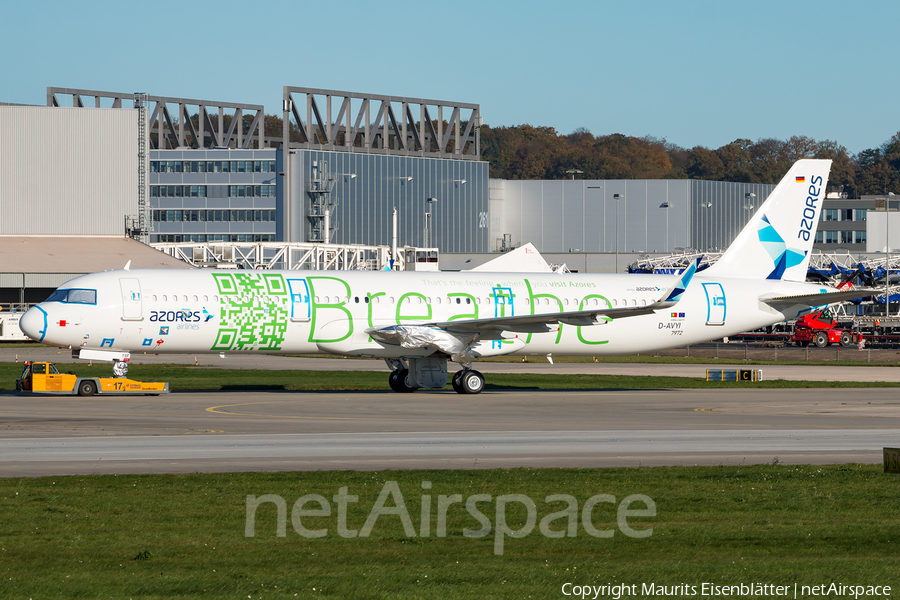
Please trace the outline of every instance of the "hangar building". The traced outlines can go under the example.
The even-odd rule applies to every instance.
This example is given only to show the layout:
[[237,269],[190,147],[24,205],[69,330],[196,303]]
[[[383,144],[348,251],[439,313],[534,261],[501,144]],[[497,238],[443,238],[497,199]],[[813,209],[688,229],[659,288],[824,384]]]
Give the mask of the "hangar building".
[[[487,163],[480,159],[480,107],[475,104],[284,86],[281,131],[267,129],[263,105],[89,90],[47,88],[47,107],[0,106],[0,234],[91,235],[129,236],[152,244],[271,244],[282,243],[391,245],[395,232],[400,245],[439,248],[443,269],[469,268],[509,249],[531,241],[553,262],[564,262],[579,271],[620,271],[639,256],[667,254],[689,248],[707,251],[725,248],[774,186],[686,180],[574,181],[490,181]],[[853,200],[829,198],[820,228],[818,249],[876,250],[877,238],[866,234],[866,214],[878,210],[878,199]],[[22,286],[23,277],[0,278],[0,286]],[[2,297],[22,298],[18,288]],[[85,272],[97,269],[85,263]]]

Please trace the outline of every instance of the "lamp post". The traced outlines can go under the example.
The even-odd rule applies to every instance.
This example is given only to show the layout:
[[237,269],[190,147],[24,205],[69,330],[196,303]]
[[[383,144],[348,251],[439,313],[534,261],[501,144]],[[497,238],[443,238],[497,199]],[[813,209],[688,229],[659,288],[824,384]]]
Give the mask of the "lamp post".
[[885,303],[886,309],[885,314],[886,318],[890,316],[890,258],[891,248],[889,232],[890,206],[890,199],[895,194],[885,191],[886,232],[886,250],[885,273]]
[[708,252],[711,245],[712,238],[711,211],[709,210],[713,206],[712,202],[708,202],[700,204],[706,211],[707,231],[706,248]]
[[614,193],[613,196],[616,202],[616,218],[615,223],[616,229],[615,242],[616,246],[615,253],[615,272],[618,273],[619,253],[619,202],[620,198],[624,198],[624,194]]
[[566,174],[570,174],[571,180],[575,180],[574,179],[575,174],[583,174],[583,171],[578,169],[572,169],[564,171]]
[[669,229],[669,213],[668,209],[671,207],[670,202],[667,200],[661,203],[660,208],[666,209],[666,252],[670,253],[671,251],[668,245]]
[[429,222],[432,216],[433,203],[439,200],[436,198],[427,198],[426,200],[428,203],[428,212],[425,213],[424,243],[424,247],[429,247]]

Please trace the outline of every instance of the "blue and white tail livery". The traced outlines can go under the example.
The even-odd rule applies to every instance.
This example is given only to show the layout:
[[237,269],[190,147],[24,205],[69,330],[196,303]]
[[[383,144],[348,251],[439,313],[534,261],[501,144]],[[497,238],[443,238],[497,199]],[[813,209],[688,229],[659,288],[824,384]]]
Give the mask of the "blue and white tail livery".
[[815,237],[816,228],[824,199],[831,160],[804,159],[796,162],[771,194],[755,213],[747,225],[717,263],[710,268],[710,272],[735,277],[803,282],[806,277],[809,260]]
[[388,383],[397,393],[446,386],[449,360],[463,366],[450,381],[458,393],[479,393],[485,378],[471,366],[480,357],[515,354],[549,356],[626,354],[694,344],[777,323],[817,306],[868,294],[864,291],[839,291],[804,281],[828,177],[830,160],[798,160],[719,261],[706,271],[697,271],[699,260],[679,275],[589,274],[477,270],[460,273],[188,270],[123,270],[91,274],[70,280],[44,302],[25,313],[19,323],[26,335],[43,343],[68,347],[80,358],[122,360],[134,352],[171,353],[317,353],[383,358],[391,370]]

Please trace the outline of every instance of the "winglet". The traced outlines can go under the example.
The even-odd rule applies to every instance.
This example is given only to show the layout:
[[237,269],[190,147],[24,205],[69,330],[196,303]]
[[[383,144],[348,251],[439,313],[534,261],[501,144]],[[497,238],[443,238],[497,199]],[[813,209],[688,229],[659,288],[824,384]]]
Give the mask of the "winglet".
[[689,284],[697,270],[703,257],[697,257],[684,271],[676,283],[670,288],[666,294],[656,305],[660,308],[664,308],[675,304],[680,301]]

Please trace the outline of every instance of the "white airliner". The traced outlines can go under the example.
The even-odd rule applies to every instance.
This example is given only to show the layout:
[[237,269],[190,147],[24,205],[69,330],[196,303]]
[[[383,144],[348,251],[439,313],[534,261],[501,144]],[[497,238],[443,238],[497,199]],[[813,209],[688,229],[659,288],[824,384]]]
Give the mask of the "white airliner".
[[701,343],[791,319],[815,307],[865,295],[860,290],[842,291],[804,281],[826,187],[830,160],[798,160],[753,217],[721,259],[709,269],[697,272],[699,259],[680,275],[489,272],[385,272],[172,270],[116,270],[75,277],[21,317],[20,327],[30,338],[47,344],[70,347],[81,358],[123,361],[133,352],[172,353],[225,353],[258,351],[272,353],[324,353],[347,356],[384,358],[390,368],[389,386],[398,393],[446,386],[448,360],[463,366],[451,381],[458,393],[480,393],[485,378],[471,366],[476,358],[513,354],[550,356],[627,354]]

